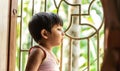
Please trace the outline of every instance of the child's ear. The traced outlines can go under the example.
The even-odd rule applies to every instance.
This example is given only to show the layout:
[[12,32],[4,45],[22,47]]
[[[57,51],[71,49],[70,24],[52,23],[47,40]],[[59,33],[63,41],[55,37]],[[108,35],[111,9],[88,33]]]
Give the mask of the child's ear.
[[42,37],[46,39],[48,38],[48,34],[47,30],[43,29],[42,28],[41,33]]

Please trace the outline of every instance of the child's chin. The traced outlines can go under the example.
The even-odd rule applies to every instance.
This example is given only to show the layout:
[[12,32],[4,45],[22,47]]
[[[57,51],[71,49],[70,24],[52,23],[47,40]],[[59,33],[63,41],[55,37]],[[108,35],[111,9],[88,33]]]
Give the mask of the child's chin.
[[60,43],[59,43],[54,46],[60,46],[62,44]]

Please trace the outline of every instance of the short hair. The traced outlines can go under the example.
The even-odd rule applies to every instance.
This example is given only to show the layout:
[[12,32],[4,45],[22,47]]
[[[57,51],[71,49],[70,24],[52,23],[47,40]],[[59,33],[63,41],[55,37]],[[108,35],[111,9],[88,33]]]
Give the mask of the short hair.
[[46,29],[47,31],[51,33],[51,28],[55,25],[59,25],[63,26],[63,22],[61,18],[56,14],[49,12],[50,13],[44,12],[38,12],[40,13],[35,13],[37,14],[33,15],[31,20],[30,20],[28,25],[29,31],[32,37],[35,41],[36,42],[38,43],[41,38],[42,37],[40,33],[42,29]]

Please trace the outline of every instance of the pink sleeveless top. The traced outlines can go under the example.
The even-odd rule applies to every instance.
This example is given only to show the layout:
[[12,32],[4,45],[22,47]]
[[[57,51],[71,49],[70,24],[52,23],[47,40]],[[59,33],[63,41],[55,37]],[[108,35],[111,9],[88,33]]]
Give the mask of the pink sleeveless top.
[[57,58],[56,58],[52,55],[46,50],[42,47],[38,46],[35,46],[31,48],[29,52],[30,53],[33,48],[41,48],[39,49],[43,50],[44,54],[46,55],[44,59],[43,60],[43,61],[39,67],[38,71],[59,71],[59,64],[57,60]]

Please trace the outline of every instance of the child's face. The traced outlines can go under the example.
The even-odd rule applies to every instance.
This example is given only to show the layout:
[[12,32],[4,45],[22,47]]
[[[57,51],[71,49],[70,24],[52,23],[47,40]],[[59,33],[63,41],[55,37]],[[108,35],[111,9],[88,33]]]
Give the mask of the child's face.
[[51,32],[48,37],[49,40],[48,40],[52,46],[56,46],[61,44],[61,42],[63,39],[64,34],[62,26],[58,25],[54,25],[51,30]]

